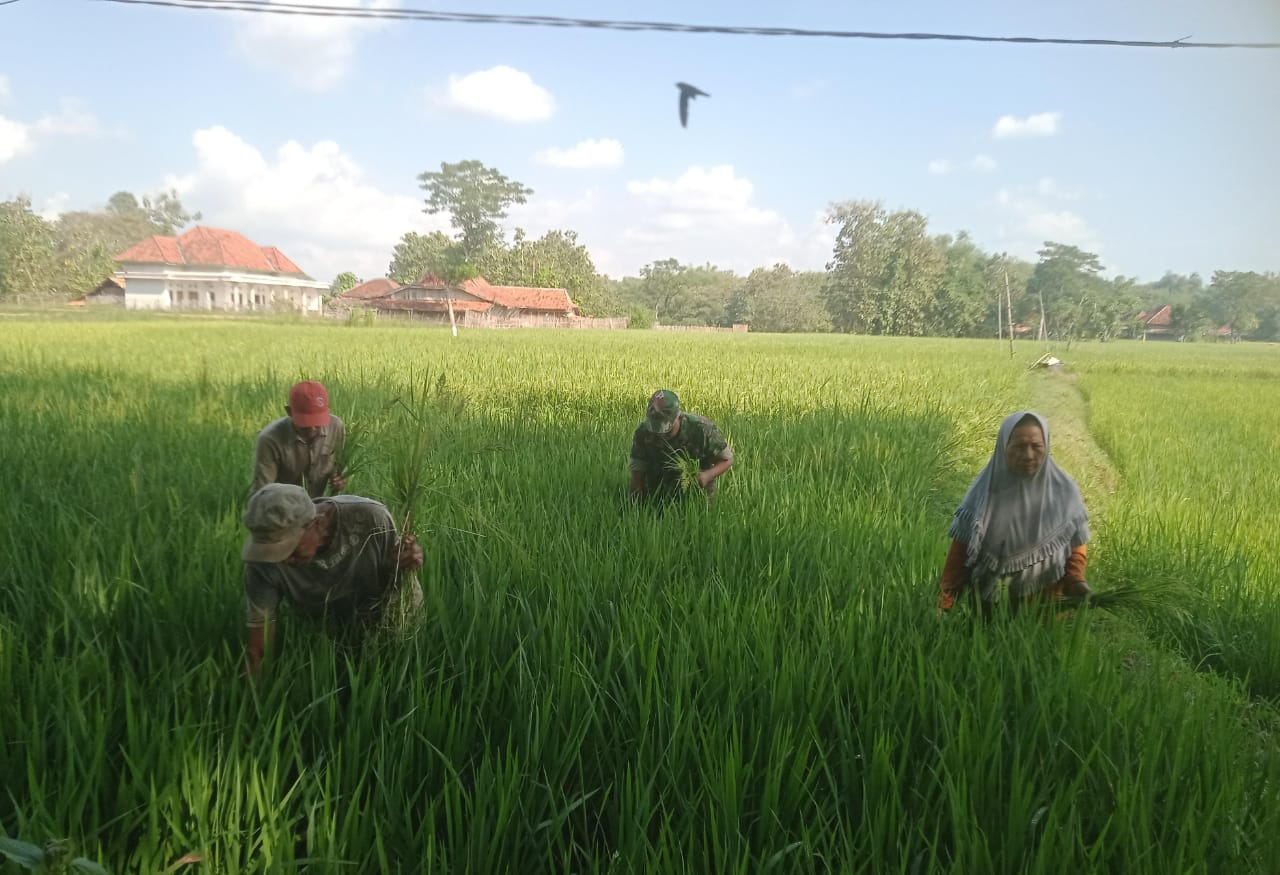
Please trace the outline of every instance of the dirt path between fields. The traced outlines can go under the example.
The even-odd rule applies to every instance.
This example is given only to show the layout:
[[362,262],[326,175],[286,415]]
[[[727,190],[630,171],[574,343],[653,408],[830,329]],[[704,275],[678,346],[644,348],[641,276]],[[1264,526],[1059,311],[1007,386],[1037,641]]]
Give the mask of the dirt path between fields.
[[1051,433],[1051,453],[1056,462],[1076,480],[1091,510],[1098,509],[1117,488],[1120,482],[1120,474],[1107,453],[1093,438],[1088,428],[1088,405],[1077,385],[1077,376],[1071,372],[1042,370],[1030,376],[1032,407],[1048,420]]

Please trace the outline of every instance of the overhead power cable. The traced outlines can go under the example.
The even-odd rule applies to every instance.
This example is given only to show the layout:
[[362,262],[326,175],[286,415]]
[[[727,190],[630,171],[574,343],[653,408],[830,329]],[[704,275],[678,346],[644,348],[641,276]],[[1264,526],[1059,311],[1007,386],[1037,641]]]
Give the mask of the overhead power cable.
[[1187,37],[1174,40],[1079,39],[1075,38],[991,36],[964,34],[912,32],[899,33],[797,28],[690,24],[658,21],[592,19],[553,16],[456,12],[403,8],[375,8],[254,0],[97,0],[110,3],[214,11],[360,19],[395,20],[630,31],[715,34],[741,36],[808,37],[883,40],[921,40],[966,42],[1150,48],[1237,49],[1279,49],[1280,42],[1196,42]]

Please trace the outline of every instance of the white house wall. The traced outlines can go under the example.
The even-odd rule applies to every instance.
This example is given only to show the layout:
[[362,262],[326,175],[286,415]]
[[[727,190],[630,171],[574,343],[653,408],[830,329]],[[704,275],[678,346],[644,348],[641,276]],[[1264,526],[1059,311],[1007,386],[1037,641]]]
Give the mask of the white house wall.
[[127,285],[125,295],[125,304],[127,309],[169,309],[171,304],[166,282],[163,277],[151,276],[130,276],[127,280]]
[[232,271],[193,270],[171,265],[124,264],[122,273],[126,280],[126,308],[137,309],[215,310],[238,312],[278,312],[282,310],[319,314],[322,308],[322,296],[328,286],[304,278],[286,275],[269,275]]

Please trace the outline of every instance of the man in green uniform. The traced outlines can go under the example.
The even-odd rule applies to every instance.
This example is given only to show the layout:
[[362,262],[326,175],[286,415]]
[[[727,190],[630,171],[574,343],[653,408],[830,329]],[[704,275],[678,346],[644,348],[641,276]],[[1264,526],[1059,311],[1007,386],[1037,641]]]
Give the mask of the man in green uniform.
[[715,495],[717,479],[733,465],[733,452],[717,427],[708,418],[681,410],[677,395],[669,390],[659,390],[650,397],[645,418],[635,430],[629,461],[631,496],[635,499],[676,497],[681,491],[681,477],[678,460],[682,454],[698,463],[697,485],[709,498]]
[[335,463],[345,439],[345,426],[341,419],[330,412],[327,391],[321,383],[314,381],[300,381],[291,388],[285,417],[275,420],[262,429],[256,440],[254,471],[250,496],[269,483],[282,483],[302,486],[313,497],[323,496],[328,488],[335,494],[342,491],[346,484],[344,472],[336,470]]
[[295,612],[323,622],[345,634],[362,632],[397,608],[407,611],[422,605],[422,592],[415,573],[423,564],[423,552],[412,535],[399,539],[390,513],[382,503],[356,496],[311,497],[299,486],[269,483],[250,497],[243,519],[250,534],[243,548],[245,593],[248,631],[248,672],[256,675],[268,644],[275,641],[279,603],[286,600]]

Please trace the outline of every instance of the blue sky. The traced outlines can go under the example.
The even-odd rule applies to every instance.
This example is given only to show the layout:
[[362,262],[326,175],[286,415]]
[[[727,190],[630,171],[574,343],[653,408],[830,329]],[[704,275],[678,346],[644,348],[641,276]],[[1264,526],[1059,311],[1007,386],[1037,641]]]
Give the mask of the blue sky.
[[[829,258],[833,231],[821,218],[831,201],[864,198],[925,213],[935,233],[968,230],[983,247],[1029,257],[1048,239],[1097,250],[1110,271],[1155,280],[1165,271],[1280,270],[1280,52],[1085,48],[637,33],[402,22],[375,23],[127,6],[83,0],[23,0],[0,8],[0,199],[27,192],[42,213],[99,207],[117,189],[148,193],[175,186],[208,225],[240,230],[262,245],[276,245],[318,279],[348,268],[365,277],[381,275],[402,233],[448,227],[445,218],[424,215],[416,176],[447,161],[477,158],[535,189],[529,204],[512,211],[509,227],[576,229],[602,270],[618,277],[667,256],[742,270],[779,261],[817,269]],[[580,2],[533,0],[366,2],[362,5],[820,28],[1113,38],[1280,41],[1280,4],[1273,0],[1026,0],[821,2]],[[712,95],[693,103],[688,130],[679,127],[674,82],[689,81]]]

